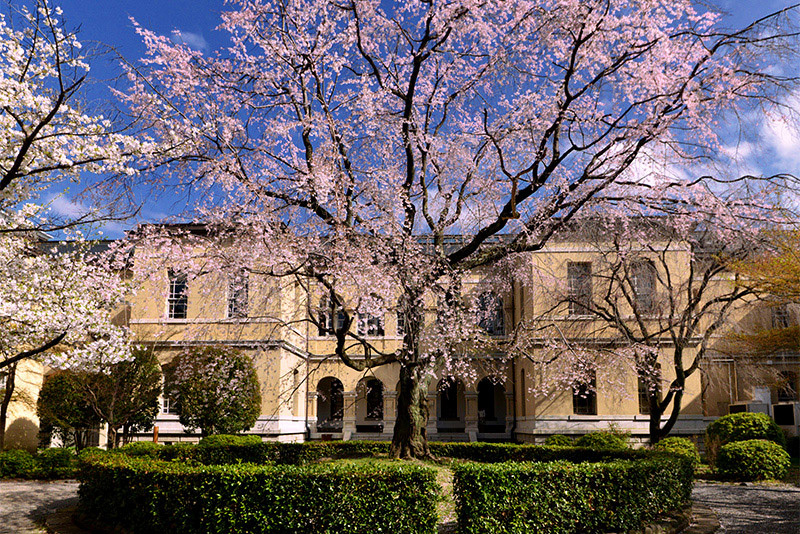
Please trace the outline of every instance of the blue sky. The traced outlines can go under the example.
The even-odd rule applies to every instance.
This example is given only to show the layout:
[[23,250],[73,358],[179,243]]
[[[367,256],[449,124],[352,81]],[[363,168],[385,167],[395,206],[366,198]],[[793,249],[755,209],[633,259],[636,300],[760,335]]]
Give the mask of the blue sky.
[[[68,27],[80,27],[80,40],[87,45],[91,41],[98,41],[112,46],[127,59],[134,61],[143,55],[144,48],[134,30],[129,17],[136,19],[141,25],[160,34],[182,39],[192,47],[205,51],[212,50],[227,43],[227,35],[214,29],[219,23],[219,13],[234,7],[220,0],[64,0],[55,4],[62,6]],[[743,152],[740,172],[789,172],[800,175],[800,130],[760,119],[754,121],[747,144],[731,141],[732,150]],[[716,4],[726,13],[725,26],[740,27],[764,15],[791,5],[791,0],[717,0]],[[157,201],[146,202],[139,220],[155,220],[167,213],[176,211],[177,207],[162,197]],[[95,80],[110,80],[120,71],[108,62],[95,62],[92,66],[92,75]],[[68,195],[55,199],[52,208],[65,214],[80,211],[80,207],[72,203]],[[105,231],[115,237],[120,236],[125,225],[115,223],[106,226]],[[751,141],[756,137],[767,145],[756,147]],[[101,90],[105,84],[101,83],[94,87]]]

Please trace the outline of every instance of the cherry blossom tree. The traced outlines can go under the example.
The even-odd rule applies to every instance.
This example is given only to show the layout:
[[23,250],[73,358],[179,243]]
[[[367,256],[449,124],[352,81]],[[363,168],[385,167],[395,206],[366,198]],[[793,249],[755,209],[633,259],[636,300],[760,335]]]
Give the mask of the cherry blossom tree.
[[[334,309],[336,321],[311,320],[336,339],[334,356],[358,371],[392,363],[401,369],[393,454],[404,457],[429,455],[425,432],[427,387],[434,373],[462,359],[464,342],[475,338],[475,324],[462,297],[464,274],[540,249],[578,213],[612,204],[623,214],[685,209],[699,180],[652,171],[644,178],[631,171],[651,154],[661,154],[669,162],[694,161],[713,156],[722,113],[776,100],[791,82],[767,66],[769,51],[793,52],[794,36],[786,31],[791,11],[780,12],[733,32],[720,28],[718,15],[687,0],[525,0],[380,2],[375,0],[238,0],[222,17],[221,29],[229,31],[230,45],[207,55],[138,26],[148,51],[140,67],[129,69],[131,87],[121,96],[134,115],[154,125],[151,133],[174,148],[153,163],[163,165],[162,179],[200,198],[184,216],[209,227],[212,234],[242,253],[238,265],[280,276],[295,276]],[[403,341],[397,350],[385,351],[353,327],[355,312],[377,315],[390,311],[403,317]],[[436,324],[425,321],[425,307],[439,306]]]
[[[91,54],[84,51],[76,32],[67,29],[61,8],[53,7],[49,0],[37,0],[27,5],[23,3],[8,6],[7,14],[0,14],[0,127],[3,133],[0,160],[0,211],[16,210],[20,202],[37,201],[37,195],[54,184],[78,183],[81,173],[132,175],[135,171],[133,165],[137,155],[152,146],[143,135],[129,135],[132,124],[115,124],[110,117],[91,109],[103,107],[102,103],[89,101],[86,97]],[[117,217],[108,210],[92,209],[76,219],[56,222],[48,220],[45,228],[55,228]],[[106,206],[111,204],[110,199],[105,198]]]
[[[554,386],[564,389],[594,390],[591,380],[598,368],[606,367],[605,376],[604,391],[630,392],[629,376],[637,376],[641,411],[649,415],[649,438],[652,445],[668,435],[678,420],[690,377],[699,375],[717,352],[738,311],[753,301],[755,294],[730,267],[733,263],[751,258],[764,243],[761,228],[749,217],[745,218],[742,206],[731,203],[726,211],[718,205],[704,213],[699,208],[691,217],[587,218],[565,229],[564,235],[587,250],[580,262],[558,266],[568,277],[541,270],[540,299],[550,304],[517,333],[517,344],[510,350],[530,359],[541,373],[540,393]],[[741,216],[737,219],[717,216],[725,211]],[[750,216],[759,210],[747,209]],[[781,216],[772,212],[777,223]]]

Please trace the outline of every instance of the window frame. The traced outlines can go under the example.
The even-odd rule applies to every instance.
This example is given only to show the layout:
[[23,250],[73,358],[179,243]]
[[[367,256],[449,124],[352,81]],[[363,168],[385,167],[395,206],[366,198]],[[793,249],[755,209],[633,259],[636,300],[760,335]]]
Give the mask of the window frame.
[[567,278],[569,302],[569,316],[578,317],[583,317],[590,316],[589,307],[592,301],[593,290],[592,279],[592,262],[588,261],[581,261],[577,262],[569,261],[567,264]]
[[180,320],[188,318],[188,278],[186,274],[177,273],[171,269],[168,272],[167,316],[171,320]]
[[249,276],[247,271],[242,270],[228,278],[227,306],[226,317],[232,319],[248,318],[249,314]]

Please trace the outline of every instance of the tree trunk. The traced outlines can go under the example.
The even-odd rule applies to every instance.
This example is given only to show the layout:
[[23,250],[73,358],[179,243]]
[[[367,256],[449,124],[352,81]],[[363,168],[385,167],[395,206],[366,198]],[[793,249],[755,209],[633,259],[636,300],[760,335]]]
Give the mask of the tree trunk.
[[13,394],[15,387],[15,377],[17,364],[15,363],[8,366],[6,378],[6,385],[4,394],[2,400],[0,400],[0,451],[4,450],[5,440],[5,432],[7,420],[7,413]]
[[397,415],[390,452],[391,456],[397,458],[432,458],[427,441],[426,426],[429,414],[427,400],[427,391],[430,377],[420,377],[420,366],[404,366],[400,370],[400,386],[397,401]]
[[118,433],[116,428],[112,428],[112,426],[108,424],[107,437],[107,449],[112,449],[116,448],[117,444],[117,439]]

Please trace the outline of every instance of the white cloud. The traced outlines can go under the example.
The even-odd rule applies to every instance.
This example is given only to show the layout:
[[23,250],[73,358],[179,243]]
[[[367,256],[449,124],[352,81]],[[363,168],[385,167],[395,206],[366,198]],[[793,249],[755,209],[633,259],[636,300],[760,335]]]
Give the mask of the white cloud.
[[[56,215],[65,219],[74,220],[86,217],[86,220],[92,221],[93,216],[100,216],[96,212],[81,204],[70,200],[63,194],[55,194],[47,197],[44,204],[47,207]],[[114,238],[122,236],[127,228],[126,226],[117,221],[103,221],[98,228],[104,236]]]
[[209,46],[202,34],[186,31],[176,29],[172,31],[171,40],[177,44],[185,44],[195,50],[205,52],[208,50]]

